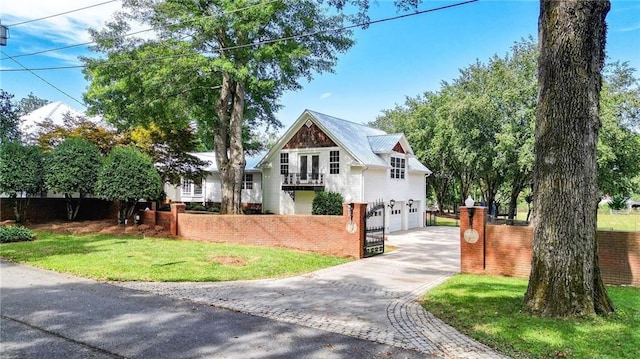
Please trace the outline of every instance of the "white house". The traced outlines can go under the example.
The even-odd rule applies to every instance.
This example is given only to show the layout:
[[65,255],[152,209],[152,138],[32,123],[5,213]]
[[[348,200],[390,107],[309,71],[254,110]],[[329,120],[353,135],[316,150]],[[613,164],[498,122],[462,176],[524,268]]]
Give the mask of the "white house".
[[[423,226],[426,194],[426,177],[432,172],[415,158],[413,151],[404,134],[388,134],[383,131],[312,111],[306,110],[267,153],[257,161],[258,157],[247,158],[242,203],[261,203],[262,211],[278,214],[311,214],[312,202],[318,191],[338,192],[345,198],[351,198],[353,202],[366,203],[381,201],[386,203],[385,227],[390,232]],[[207,170],[210,174],[201,186],[186,181],[182,187],[168,194],[170,199],[188,202],[220,202],[220,180],[212,153],[196,153],[198,157],[213,164]]]
[[[209,164],[204,169],[208,174],[201,183],[195,183],[189,180],[183,180],[180,186],[165,185],[165,190],[167,197],[173,201],[186,202],[195,202],[204,204],[209,203],[221,203],[221,186],[220,175],[217,166],[214,152],[198,152],[190,154]],[[252,208],[261,208],[262,204],[262,173],[256,166],[259,160],[264,156],[264,152],[253,156],[245,156],[246,163],[241,195],[243,205]]]

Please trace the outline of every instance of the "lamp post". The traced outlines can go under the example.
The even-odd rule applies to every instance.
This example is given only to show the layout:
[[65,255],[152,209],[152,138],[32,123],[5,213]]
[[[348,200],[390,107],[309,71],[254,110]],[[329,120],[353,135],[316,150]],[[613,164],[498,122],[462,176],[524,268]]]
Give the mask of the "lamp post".
[[348,206],[348,210],[350,221],[353,221],[353,210],[354,206],[352,197],[349,193],[344,199]]
[[474,213],[474,208],[475,202],[473,198],[472,198],[470,194],[467,199],[465,201],[465,206],[466,206],[468,210],[469,220],[469,226],[472,227],[472,220]]
[[394,207],[396,202],[395,201],[394,199],[391,199],[389,202],[388,208],[389,206],[392,210],[393,208]]
[[410,208],[412,208],[412,206],[414,202],[414,200],[413,199],[409,199],[407,203],[407,206]]

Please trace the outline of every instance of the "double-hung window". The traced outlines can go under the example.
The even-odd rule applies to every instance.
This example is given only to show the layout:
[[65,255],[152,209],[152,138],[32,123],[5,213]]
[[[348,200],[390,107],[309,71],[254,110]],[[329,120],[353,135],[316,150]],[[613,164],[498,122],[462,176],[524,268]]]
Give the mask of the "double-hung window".
[[329,158],[329,173],[332,174],[338,174],[340,173],[339,168],[340,170],[340,152],[336,150],[337,151],[330,151]]
[[246,190],[250,190],[253,189],[253,174],[251,173],[245,173],[243,177],[242,188],[242,189]]
[[390,177],[393,179],[404,179],[405,177],[406,165],[406,160],[403,158],[396,157],[392,156],[391,158],[390,165],[391,163]]
[[190,180],[183,180],[181,186],[181,191],[182,195],[187,196],[202,196],[203,192],[203,189],[201,183],[194,183],[194,181]]
[[283,175],[288,175],[289,173],[289,153],[280,153],[280,173]]

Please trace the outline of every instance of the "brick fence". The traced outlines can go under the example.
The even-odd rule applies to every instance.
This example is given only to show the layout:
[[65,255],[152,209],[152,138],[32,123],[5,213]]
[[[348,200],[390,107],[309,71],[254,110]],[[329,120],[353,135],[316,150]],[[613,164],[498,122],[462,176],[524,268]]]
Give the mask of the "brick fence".
[[186,213],[184,204],[171,204],[171,212],[145,211],[140,212],[142,223],[153,225],[161,225],[180,238],[211,242],[217,242],[287,248],[345,257],[363,258],[364,232],[364,215],[367,205],[356,203],[353,209],[353,219],[358,227],[356,233],[349,233],[346,228],[350,218],[348,207],[344,204],[342,216],[296,215],[230,215]]
[[[526,277],[530,275],[533,238],[533,227],[493,225],[487,223],[486,218],[487,212],[485,207],[474,207],[473,226],[469,224],[467,207],[460,207],[461,272],[465,273]],[[640,286],[640,232],[597,231],[599,263],[604,282],[608,284]],[[478,232],[478,240],[473,243],[475,236],[465,235],[465,231],[472,228]]]

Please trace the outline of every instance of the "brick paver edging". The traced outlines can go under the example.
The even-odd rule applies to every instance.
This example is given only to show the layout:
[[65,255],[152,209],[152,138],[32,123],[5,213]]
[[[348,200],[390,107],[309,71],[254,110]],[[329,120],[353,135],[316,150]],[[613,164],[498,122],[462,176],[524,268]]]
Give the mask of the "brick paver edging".
[[[505,358],[486,346],[462,334],[423,309],[416,301],[423,293],[447,279],[455,273],[445,273],[438,280],[426,284],[409,293],[399,293],[368,286],[329,280],[308,279],[317,288],[323,286],[345,290],[365,291],[377,297],[389,300],[386,314],[390,325],[386,328],[364,325],[351,321],[337,320],[329,316],[311,313],[293,308],[274,307],[264,303],[225,298],[224,291],[231,290],[239,284],[203,283],[171,283],[115,282],[111,284],[165,296],[214,306],[239,312],[318,329],[406,349],[416,350],[433,357],[456,358]],[[279,281],[276,279],[263,282]]]

